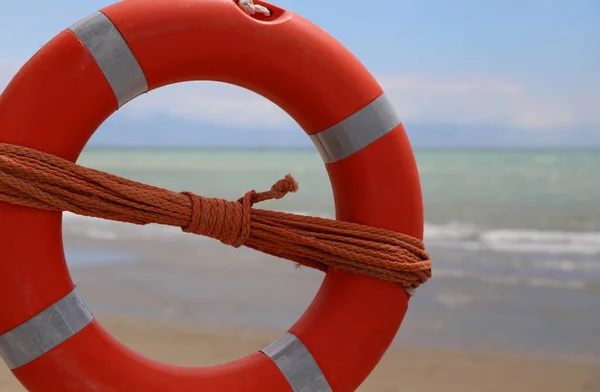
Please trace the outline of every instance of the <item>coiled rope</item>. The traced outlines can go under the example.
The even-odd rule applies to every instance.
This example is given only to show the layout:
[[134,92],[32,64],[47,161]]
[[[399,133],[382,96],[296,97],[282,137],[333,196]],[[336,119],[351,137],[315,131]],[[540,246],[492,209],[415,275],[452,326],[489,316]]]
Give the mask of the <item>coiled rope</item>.
[[306,266],[325,271],[329,268],[344,268],[357,273],[403,284],[408,289],[416,288],[431,277],[431,263],[422,241],[397,232],[348,222],[253,208],[254,204],[271,199],[278,199],[298,189],[298,185],[290,174],[276,183],[268,192],[248,191],[238,202],[204,197],[188,192],[178,193],[81,166],[59,157],[22,146],[0,143],[0,201],[27,207],[53,211],[68,211],[81,215],[142,225],[154,223],[181,227],[183,231],[213,238],[233,247],[244,246]]

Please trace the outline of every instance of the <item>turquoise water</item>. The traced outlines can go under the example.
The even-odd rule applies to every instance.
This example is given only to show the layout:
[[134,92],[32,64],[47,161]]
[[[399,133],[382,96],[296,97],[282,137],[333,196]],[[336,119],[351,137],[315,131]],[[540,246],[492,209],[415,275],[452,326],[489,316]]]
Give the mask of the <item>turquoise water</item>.
[[[546,230],[600,231],[600,151],[424,150],[416,150],[416,156],[422,181],[427,223],[436,224],[460,223],[480,225],[487,228]],[[204,195],[236,199],[249,189],[268,189],[272,183],[289,172],[300,182],[300,193],[266,205],[271,208],[333,216],[334,210],[331,190],[325,170],[317,153],[312,150],[227,150],[157,149],[87,149],[79,160],[80,164],[174,190],[190,190]]]

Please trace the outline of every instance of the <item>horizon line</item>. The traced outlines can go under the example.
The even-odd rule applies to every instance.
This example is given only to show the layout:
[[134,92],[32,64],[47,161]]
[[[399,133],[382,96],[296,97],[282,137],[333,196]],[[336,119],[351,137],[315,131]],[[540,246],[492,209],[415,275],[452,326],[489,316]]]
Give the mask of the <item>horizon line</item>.
[[[257,146],[227,145],[165,145],[143,144],[90,144],[85,147],[86,150],[129,149],[164,150],[275,150],[279,149],[284,150],[311,150],[317,152],[316,148],[310,145],[304,146],[282,145]],[[468,146],[470,145],[444,146],[445,145],[434,146],[412,145],[413,150],[480,150],[508,150],[531,151],[595,151],[600,150],[600,145],[517,145],[513,146],[507,145],[503,146],[496,145]]]

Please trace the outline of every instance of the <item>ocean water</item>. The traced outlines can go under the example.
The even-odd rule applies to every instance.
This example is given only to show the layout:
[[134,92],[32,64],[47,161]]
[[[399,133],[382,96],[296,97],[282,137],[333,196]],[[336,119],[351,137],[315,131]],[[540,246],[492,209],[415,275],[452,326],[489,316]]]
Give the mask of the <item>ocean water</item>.
[[[600,283],[600,151],[456,150],[416,150],[416,156],[422,183],[425,211],[425,242],[429,249],[444,249],[466,255],[437,266],[436,275],[461,276],[467,274],[484,280],[520,284],[569,286],[575,288],[597,287]],[[278,200],[261,203],[261,207],[291,212],[331,217],[335,214],[331,189],[325,169],[315,150],[287,150],[117,149],[86,149],[79,160],[79,164],[176,191],[192,191],[202,195],[236,200],[249,189],[265,190],[286,173],[291,173],[300,183],[300,191]],[[78,220],[76,233],[105,238],[148,237],[181,234],[178,229],[152,225],[145,227],[120,224],[66,214],[65,221]],[[485,260],[472,261],[473,255],[486,253]]]
[[[450,150],[416,150],[416,156],[421,178],[425,205],[425,243],[432,256],[433,278],[416,295],[398,337],[401,341],[440,346],[525,351],[551,355],[573,356],[600,361],[600,342],[597,338],[600,313],[600,151]],[[77,163],[90,167],[176,191],[192,191],[202,195],[236,200],[250,189],[265,190],[288,172],[299,181],[300,190],[279,200],[262,203],[260,207],[327,217],[334,217],[333,197],[326,172],[318,154],[311,150],[105,149],[86,149]],[[67,247],[67,259],[72,267],[121,263],[121,269],[132,268],[126,286],[150,273],[154,288],[171,294],[177,288],[177,301],[195,304],[184,313],[193,320],[204,323],[222,321],[237,323],[264,321],[271,326],[286,328],[301,313],[302,308],[280,306],[281,313],[265,314],[269,298],[252,300],[252,284],[266,284],[249,282],[238,292],[246,280],[256,280],[258,276],[246,276],[234,285],[226,285],[230,297],[247,302],[226,315],[220,307],[206,309],[206,297],[213,286],[205,276],[202,288],[174,269],[166,275],[156,276],[150,271],[142,272],[130,266],[140,254],[121,253],[121,249],[142,248],[144,243],[163,249],[178,248],[183,242],[200,240],[195,236],[184,235],[179,228],[154,225],[140,226],[82,217],[65,212],[63,229],[70,239],[85,239],[85,244],[101,243],[96,252],[93,245]],[[191,262],[207,263],[224,262],[235,256],[223,253]],[[143,311],[131,306],[120,310],[133,315]],[[110,268],[106,278],[115,279],[117,273]],[[100,310],[111,306],[105,303],[94,303]],[[196,249],[197,243],[180,248]],[[306,287],[318,288],[317,280]],[[159,285],[165,278],[169,285]],[[280,297],[289,289],[282,288]],[[148,312],[160,312],[152,307]]]

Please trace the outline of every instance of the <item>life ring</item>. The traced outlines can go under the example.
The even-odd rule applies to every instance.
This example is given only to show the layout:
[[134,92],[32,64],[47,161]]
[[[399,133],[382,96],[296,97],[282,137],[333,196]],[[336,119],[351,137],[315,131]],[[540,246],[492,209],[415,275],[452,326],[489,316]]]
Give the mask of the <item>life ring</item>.
[[[227,82],[254,91],[278,105],[300,124],[319,149],[331,180],[338,219],[393,230],[423,239],[423,210],[419,178],[413,153],[401,122],[377,81],[347,49],[319,27],[295,14],[265,2],[257,2],[272,11],[269,17],[248,16],[233,0],[190,1],[180,0],[129,0],[106,7],[58,34],[26,63],[0,96],[0,141],[31,147],[75,162],[90,136],[115,110],[142,93],[176,82],[203,80]],[[367,378],[392,342],[407,310],[409,294],[400,285],[339,270],[327,272],[321,288],[309,308],[281,339],[258,352],[231,363],[205,368],[186,368],[159,363],[135,353],[110,336],[94,318],[77,293],[66,266],[62,243],[61,214],[0,203],[0,353],[14,374],[29,391],[262,391],[354,391]]]

